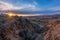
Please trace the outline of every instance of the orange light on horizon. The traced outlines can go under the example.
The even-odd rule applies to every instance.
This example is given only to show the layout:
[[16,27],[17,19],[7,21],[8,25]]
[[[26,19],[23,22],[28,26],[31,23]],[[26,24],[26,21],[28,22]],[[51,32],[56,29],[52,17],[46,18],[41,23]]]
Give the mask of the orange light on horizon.
[[10,12],[8,12],[8,16],[11,16],[9,17],[14,16],[28,16],[30,15],[24,14],[17,14]]
[[6,14],[8,15],[8,19],[14,18],[12,17],[13,15],[13,13],[9,12]]
[[13,14],[8,14],[9,16],[13,16]]
[[16,14],[9,12],[8,11],[8,16],[12,17],[10,16],[16,16]]
[[35,16],[40,14],[18,14],[11,12],[6,13],[9,14],[7,15],[11,17],[14,16]]

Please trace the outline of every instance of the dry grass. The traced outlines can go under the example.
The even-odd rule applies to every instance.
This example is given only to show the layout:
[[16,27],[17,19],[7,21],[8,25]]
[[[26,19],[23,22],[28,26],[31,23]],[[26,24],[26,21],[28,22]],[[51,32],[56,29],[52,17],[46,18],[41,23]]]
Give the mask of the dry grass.
[[56,21],[50,21],[47,25],[48,28],[49,26],[49,29],[46,33],[45,37],[43,38],[46,40],[60,40],[60,21],[54,20]]

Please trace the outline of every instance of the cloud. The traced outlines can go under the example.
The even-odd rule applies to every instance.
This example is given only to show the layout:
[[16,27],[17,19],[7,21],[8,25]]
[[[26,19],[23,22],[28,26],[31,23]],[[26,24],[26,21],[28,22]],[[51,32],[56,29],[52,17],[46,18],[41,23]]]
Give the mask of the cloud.
[[56,11],[60,10],[60,7],[51,7],[53,8],[49,8],[46,10]]
[[22,9],[19,7],[17,7],[11,4],[1,1],[0,2],[0,10],[6,10],[17,9]]
[[35,4],[27,3],[29,4],[22,4],[22,5],[18,7],[19,6],[14,6],[13,4],[1,1],[0,2],[0,10],[29,10],[34,11],[39,9],[35,6],[38,4],[34,1],[33,3]]
[[35,9],[37,7],[35,5],[31,4],[25,4],[20,7],[24,8],[28,8]]
[[29,4],[25,4],[21,6],[19,6],[23,8],[23,10],[28,10],[26,11],[30,10],[28,11],[34,11],[38,9],[36,6],[37,5]]
[[34,3],[37,7],[38,3],[35,1],[33,1],[33,5]]

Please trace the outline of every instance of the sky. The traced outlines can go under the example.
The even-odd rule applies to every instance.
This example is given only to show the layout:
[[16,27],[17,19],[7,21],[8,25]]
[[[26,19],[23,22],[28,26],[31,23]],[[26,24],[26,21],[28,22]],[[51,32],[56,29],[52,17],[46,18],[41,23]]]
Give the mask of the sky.
[[[0,10],[9,10],[14,11],[21,12],[34,13],[40,13],[47,14],[51,13],[52,14],[51,12],[57,12],[59,13],[60,11],[60,0],[0,0]],[[57,13],[55,13],[55,14],[56,14]]]

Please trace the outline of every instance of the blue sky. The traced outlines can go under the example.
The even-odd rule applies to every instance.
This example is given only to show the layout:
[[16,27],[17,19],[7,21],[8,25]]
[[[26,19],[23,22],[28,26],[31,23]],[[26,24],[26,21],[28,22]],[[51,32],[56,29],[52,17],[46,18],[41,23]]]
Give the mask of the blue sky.
[[36,11],[34,12],[39,11],[39,12],[44,11],[44,12],[47,11],[45,12],[50,11],[50,12],[53,11],[54,12],[60,10],[60,0],[0,0],[0,10],[14,10],[27,11],[31,11],[29,12]]

